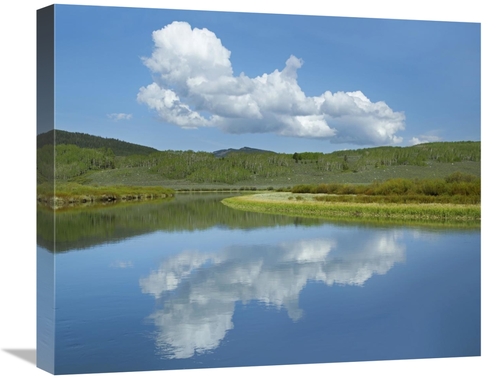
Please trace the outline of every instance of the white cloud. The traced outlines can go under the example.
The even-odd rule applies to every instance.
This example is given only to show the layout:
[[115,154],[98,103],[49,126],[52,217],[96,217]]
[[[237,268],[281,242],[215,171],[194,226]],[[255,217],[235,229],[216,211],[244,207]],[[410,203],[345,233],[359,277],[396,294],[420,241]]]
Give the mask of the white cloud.
[[411,145],[415,145],[424,143],[435,142],[441,141],[442,139],[441,137],[433,135],[421,135],[417,137],[412,137],[409,141],[409,142]]
[[151,108],[156,110],[161,117],[166,121],[185,128],[195,128],[199,126],[207,126],[209,121],[204,118],[198,113],[191,110],[187,104],[182,103],[174,91],[162,88],[156,83],[152,83],[146,87],[142,87],[137,96],[138,101],[145,103]]
[[395,144],[403,140],[396,134],[406,126],[404,112],[394,112],[384,101],[372,102],[360,91],[332,93],[328,91],[318,96],[306,96],[297,82],[298,70],[305,62],[292,55],[288,58],[283,69],[251,78],[242,73],[235,77],[230,60],[231,53],[214,33],[206,29],[191,28],[187,22],[174,22],[152,33],[154,48],[151,57],[143,58],[143,62],[154,75],[154,83],[140,88],[136,99],[156,112],[166,122],[185,128],[215,126],[228,133],[240,134],[247,133],[273,133],[286,136],[329,139],[335,143],[349,143],[367,145]]
[[124,120],[128,120],[132,118],[132,114],[118,113],[111,113],[113,114],[108,114],[107,117],[115,121]]

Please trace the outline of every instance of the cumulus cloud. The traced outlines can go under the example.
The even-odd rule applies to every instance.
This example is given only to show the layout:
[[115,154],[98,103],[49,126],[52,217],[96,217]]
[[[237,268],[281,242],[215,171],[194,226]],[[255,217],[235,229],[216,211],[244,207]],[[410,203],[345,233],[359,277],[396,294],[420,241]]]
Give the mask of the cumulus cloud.
[[128,120],[132,118],[132,114],[120,113],[111,113],[113,114],[108,114],[107,117],[115,121],[124,120]]
[[421,136],[411,138],[409,141],[411,145],[415,145],[425,143],[433,142],[437,142],[442,140],[442,138],[434,135],[419,135]]
[[310,281],[322,282],[329,286],[336,285],[362,286],[372,275],[385,275],[396,263],[405,261],[405,246],[399,241],[400,237],[397,232],[383,232],[361,241],[353,241],[346,236],[335,239],[327,238],[287,241],[270,245],[229,246],[217,252],[184,251],[163,261],[158,268],[139,281],[142,292],[154,296],[160,308],[150,316],[158,329],[157,345],[167,358],[188,358],[198,353],[205,353],[219,346],[228,331],[233,328],[232,318],[237,301],[245,304],[256,300],[270,307],[285,309],[292,320],[299,321],[303,313],[299,306],[299,294]]
[[360,91],[332,93],[328,91],[318,96],[306,96],[298,84],[298,71],[304,64],[303,60],[292,55],[286,61],[283,68],[251,78],[242,73],[235,77],[230,60],[231,53],[214,33],[206,29],[192,28],[187,22],[174,22],[153,33],[154,49],[151,56],[143,59],[143,63],[153,73],[154,83],[140,88],[136,100],[146,105],[168,123],[185,128],[216,127],[228,133],[238,134],[249,133],[272,133],[285,136],[328,139],[335,143],[350,143],[363,145],[400,143],[402,139],[396,134],[404,129],[405,117],[403,112],[395,112],[383,101],[373,102]]

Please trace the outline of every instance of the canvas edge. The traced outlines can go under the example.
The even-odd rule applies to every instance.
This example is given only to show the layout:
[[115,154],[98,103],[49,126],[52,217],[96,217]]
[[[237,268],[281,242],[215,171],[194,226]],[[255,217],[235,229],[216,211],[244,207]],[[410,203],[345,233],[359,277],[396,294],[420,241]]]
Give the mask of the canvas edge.
[[[37,136],[43,133],[48,133],[52,132],[50,137],[55,147],[54,116],[54,63],[55,43],[54,39],[55,25],[55,6],[51,5],[37,10],[36,44],[37,50],[36,70]],[[36,341],[36,364],[38,368],[53,374],[55,373],[55,263],[55,254],[42,248],[37,244],[37,277],[36,282],[37,288]],[[52,168],[52,175],[49,175],[49,185],[53,191],[55,185],[53,171],[55,162],[54,150],[42,159],[49,160],[43,163]],[[52,225],[47,226],[55,232],[55,214],[53,211],[51,217]],[[37,147],[37,166],[39,158],[39,151]],[[37,222],[37,236],[39,226]]]

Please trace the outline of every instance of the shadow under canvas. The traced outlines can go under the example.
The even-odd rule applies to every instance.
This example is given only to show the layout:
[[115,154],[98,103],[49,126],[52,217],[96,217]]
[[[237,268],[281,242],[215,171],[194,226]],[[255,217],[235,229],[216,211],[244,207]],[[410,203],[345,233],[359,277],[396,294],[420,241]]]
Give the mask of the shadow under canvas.
[[3,349],[4,351],[24,360],[25,361],[34,365],[36,365],[36,349]]

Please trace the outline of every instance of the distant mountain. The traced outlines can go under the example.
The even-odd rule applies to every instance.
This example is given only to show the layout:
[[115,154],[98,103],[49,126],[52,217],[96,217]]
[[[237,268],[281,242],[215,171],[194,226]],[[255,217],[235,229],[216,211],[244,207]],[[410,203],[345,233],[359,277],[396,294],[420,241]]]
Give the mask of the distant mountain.
[[57,145],[67,144],[75,145],[81,148],[110,148],[116,156],[142,155],[146,155],[159,151],[156,149],[141,145],[131,143],[112,138],[105,138],[78,132],[69,132],[61,130],[54,130],[38,135],[37,138],[37,148],[50,144],[54,144],[54,138]]
[[258,149],[247,147],[242,147],[244,148],[237,149],[229,148],[231,149],[226,149],[215,151],[213,152],[214,156],[219,157],[224,157],[231,153],[247,153],[251,154],[260,153],[271,153],[275,154],[275,152],[271,151]]

